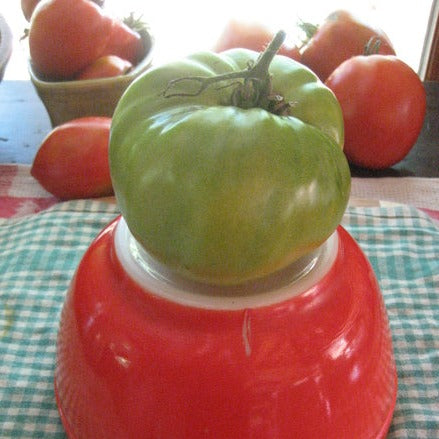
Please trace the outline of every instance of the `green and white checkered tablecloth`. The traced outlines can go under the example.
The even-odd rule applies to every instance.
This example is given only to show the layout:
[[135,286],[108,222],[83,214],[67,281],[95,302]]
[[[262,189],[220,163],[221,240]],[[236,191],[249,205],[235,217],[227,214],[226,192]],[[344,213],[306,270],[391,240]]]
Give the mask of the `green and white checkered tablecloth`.
[[[84,252],[98,232],[119,213],[114,205],[99,201],[72,201],[58,204],[37,214],[15,219],[0,220],[0,438],[65,438],[55,405],[53,386],[56,338],[60,313],[66,291],[74,271]],[[439,224],[417,209],[398,205],[389,207],[350,207],[342,223],[359,243],[371,261],[381,286],[389,317],[398,372],[399,384],[397,404],[389,434],[389,438],[439,438]]]

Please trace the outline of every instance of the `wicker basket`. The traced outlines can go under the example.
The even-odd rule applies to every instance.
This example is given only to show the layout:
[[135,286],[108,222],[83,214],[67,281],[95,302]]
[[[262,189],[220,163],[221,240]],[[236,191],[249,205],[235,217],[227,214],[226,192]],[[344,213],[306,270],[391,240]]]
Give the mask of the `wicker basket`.
[[31,80],[40,98],[45,106],[53,127],[73,119],[86,116],[105,116],[112,117],[115,108],[120,98],[130,83],[139,76],[151,66],[153,51],[153,40],[149,34],[144,39],[146,57],[127,74],[115,77],[84,80],[60,81],[46,81],[37,76],[30,61],[29,70]]
[[0,81],[2,80],[6,66],[8,62],[12,52],[12,33],[10,28],[2,15],[0,13]]

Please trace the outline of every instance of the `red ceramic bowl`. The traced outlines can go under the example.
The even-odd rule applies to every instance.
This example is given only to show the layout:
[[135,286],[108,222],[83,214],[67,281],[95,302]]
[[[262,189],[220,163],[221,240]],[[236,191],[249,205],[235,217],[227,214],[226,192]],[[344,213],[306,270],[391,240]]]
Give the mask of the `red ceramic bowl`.
[[395,404],[397,385],[396,373],[386,312],[376,279],[368,261],[350,235],[341,226],[317,251],[274,276],[239,287],[211,287],[181,279],[154,262],[134,241],[123,219],[118,218],[99,235],[83,257],[71,285],[62,313],[57,350],[55,385],[58,408],[69,438],[163,438],[168,439],[233,438],[383,438],[388,430]]

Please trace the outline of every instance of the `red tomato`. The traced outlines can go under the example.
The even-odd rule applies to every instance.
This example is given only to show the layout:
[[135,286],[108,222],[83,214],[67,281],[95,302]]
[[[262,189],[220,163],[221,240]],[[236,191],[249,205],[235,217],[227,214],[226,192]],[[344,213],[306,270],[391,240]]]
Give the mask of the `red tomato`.
[[135,65],[141,60],[144,54],[144,48],[143,41],[140,34],[136,31],[132,29],[124,23],[118,20],[114,20],[111,31],[110,36],[104,49],[102,55],[115,55],[126,60]]
[[[230,20],[226,25],[214,46],[213,50],[216,52],[221,52],[228,49],[235,48],[245,48],[259,52],[263,51],[268,44],[274,37],[274,33],[269,30],[263,24],[254,22],[253,23],[234,20]],[[296,60],[300,60],[300,53],[298,47],[291,45],[283,44],[278,52],[280,54],[287,56]]]
[[[34,10],[37,5],[41,0],[21,0],[21,6],[23,14],[28,22],[29,21],[30,21],[32,14]],[[92,1],[100,6],[103,6],[104,0],[90,0]]]
[[300,61],[301,57],[300,50],[297,46],[293,45],[291,45],[283,44],[278,52],[278,54],[286,56],[291,58],[297,61]]
[[399,162],[406,156],[416,141],[422,128],[426,110],[426,94],[422,83],[417,74],[406,64],[394,56],[371,55],[353,57],[341,64],[327,79],[326,84],[334,92],[342,107],[345,126],[345,142],[344,151],[349,161],[353,164],[372,169],[383,169]]
[[35,8],[40,1],[41,0],[21,0],[21,8],[24,16],[27,21],[30,21],[33,12]]
[[107,196],[113,193],[108,160],[108,149],[111,118],[105,117],[85,117],[70,121],[53,129],[43,141],[32,164],[31,173],[45,189],[62,200]]
[[353,56],[365,54],[365,47],[372,38],[377,38],[381,42],[377,53],[382,54],[396,55],[389,39],[383,31],[361,21],[348,12],[341,10],[331,13],[317,29],[306,45],[301,49],[301,62],[313,70],[322,81],[325,81],[335,68],[343,62]]
[[126,73],[133,67],[132,63],[115,55],[107,55],[99,58],[80,72],[76,77],[76,79],[80,80],[100,78],[108,77],[112,77],[122,75]]
[[113,20],[104,14],[99,6],[88,0],[47,0],[38,4],[32,16],[30,25],[29,38],[30,55],[35,68],[48,79],[65,79],[73,77],[75,74],[101,56],[110,36]]

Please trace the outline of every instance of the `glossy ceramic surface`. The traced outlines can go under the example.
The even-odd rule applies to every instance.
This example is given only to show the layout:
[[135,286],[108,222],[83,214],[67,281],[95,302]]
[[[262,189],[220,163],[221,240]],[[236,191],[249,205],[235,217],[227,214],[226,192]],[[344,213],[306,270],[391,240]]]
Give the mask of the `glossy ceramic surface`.
[[204,286],[187,284],[165,272],[137,249],[121,219],[117,219],[100,234],[83,257],[71,285],[63,310],[58,341],[55,385],[58,407],[69,438],[229,438],[383,438],[391,421],[397,390],[396,372],[386,312],[376,279],[369,263],[356,243],[342,227],[315,253],[292,269],[265,281],[218,294]]

